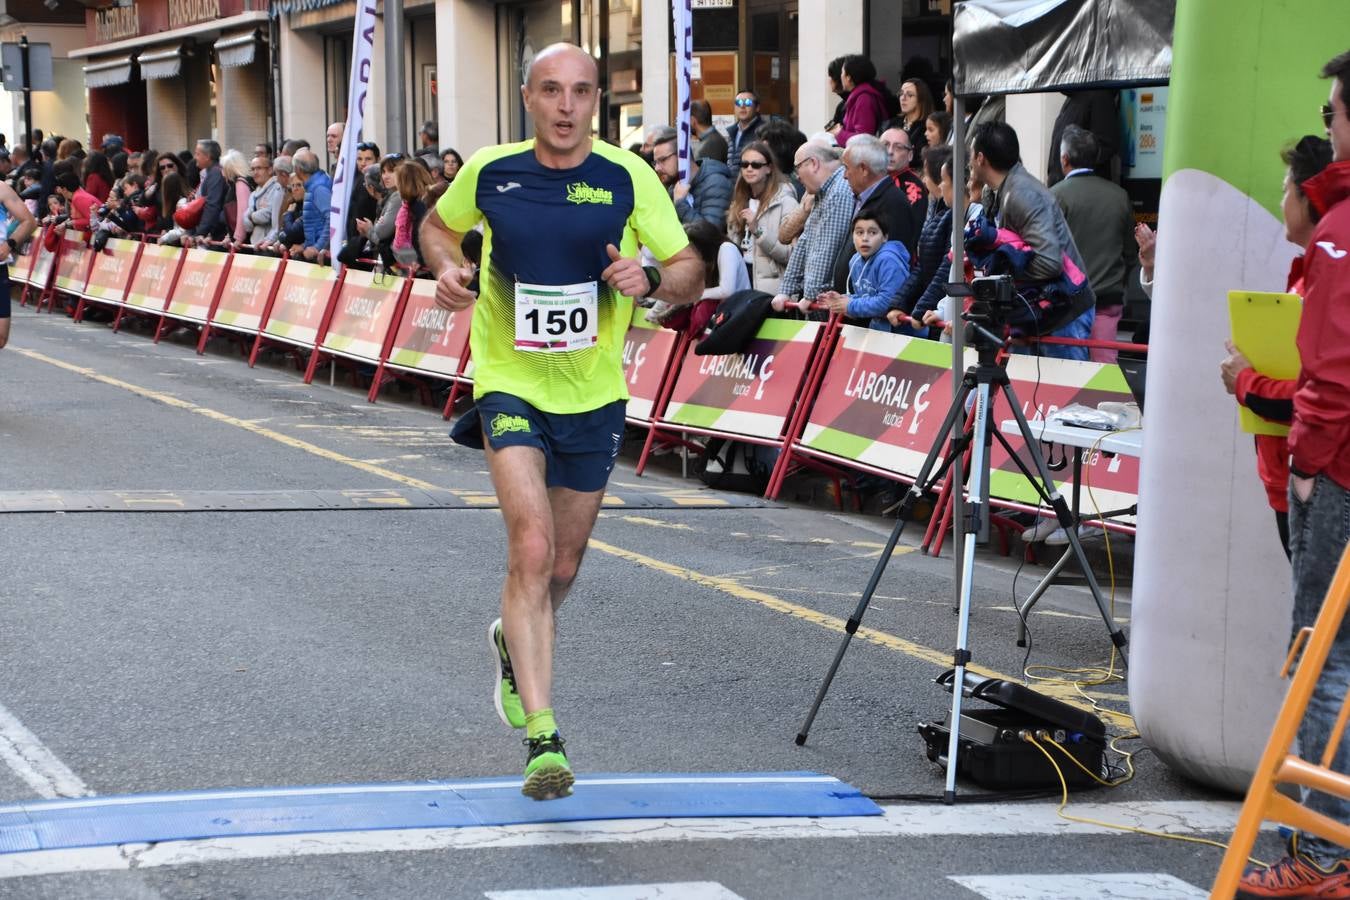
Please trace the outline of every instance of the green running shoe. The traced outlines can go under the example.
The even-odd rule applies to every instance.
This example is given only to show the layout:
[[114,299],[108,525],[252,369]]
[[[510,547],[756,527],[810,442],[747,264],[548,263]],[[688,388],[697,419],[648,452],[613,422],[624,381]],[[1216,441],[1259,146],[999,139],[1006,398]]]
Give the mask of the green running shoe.
[[496,667],[496,682],[493,697],[496,710],[503,723],[512,728],[520,729],[526,727],[526,718],[516,684],[511,662],[504,637],[501,618],[492,623],[489,629],[489,641]]
[[524,740],[529,751],[521,794],[538,801],[558,799],[571,795],[574,777],[564,751],[564,743],[557,731],[545,737]]

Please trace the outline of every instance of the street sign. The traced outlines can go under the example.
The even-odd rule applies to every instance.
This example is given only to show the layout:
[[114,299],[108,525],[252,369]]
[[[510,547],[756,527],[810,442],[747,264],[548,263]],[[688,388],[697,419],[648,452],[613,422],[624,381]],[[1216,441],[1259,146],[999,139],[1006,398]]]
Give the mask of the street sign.
[[29,88],[35,91],[54,91],[54,83],[51,45],[47,43],[28,43],[28,84],[24,85],[21,43],[4,43],[0,48],[0,60],[3,64],[3,86],[6,91],[17,92]]

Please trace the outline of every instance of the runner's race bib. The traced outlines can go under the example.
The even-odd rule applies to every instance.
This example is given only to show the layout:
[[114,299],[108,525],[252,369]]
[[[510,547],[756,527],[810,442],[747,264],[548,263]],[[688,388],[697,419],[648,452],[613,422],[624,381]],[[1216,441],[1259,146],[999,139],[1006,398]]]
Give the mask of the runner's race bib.
[[515,288],[515,350],[532,352],[563,352],[588,348],[597,345],[598,301],[598,286],[596,282],[559,286],[537,285],[517,282]]

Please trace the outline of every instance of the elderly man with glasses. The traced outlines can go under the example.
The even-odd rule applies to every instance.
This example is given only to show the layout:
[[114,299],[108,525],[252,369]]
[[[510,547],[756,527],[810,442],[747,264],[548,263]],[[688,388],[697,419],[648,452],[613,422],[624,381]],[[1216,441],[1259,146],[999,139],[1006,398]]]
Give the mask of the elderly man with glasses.
[[800,238],[794,245],[777,295],[772,302],[773,310],[782,312],[791,303],[804,311],[823,292],[833,289],[834,264],[850,231],[855,203],[853,189],[845,178],[839,149],[808,142],[797,149],[794,158],[794,171],[808,192],[816,197]]
[[880,137],[888,156],[888,173],[895,187],[900,188],[917,221],[921,224],[927,216],[928,194],[921,177],[914,167],[916,162],[914,150],[908,134],[903,128],[893,127],[885,130]]

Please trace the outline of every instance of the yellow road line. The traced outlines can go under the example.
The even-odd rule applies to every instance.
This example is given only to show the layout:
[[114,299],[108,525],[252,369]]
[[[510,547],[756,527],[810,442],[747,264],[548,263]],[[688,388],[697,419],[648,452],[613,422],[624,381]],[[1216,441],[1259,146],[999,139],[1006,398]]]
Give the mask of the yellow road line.
[[[234,426],[292,448],[418,489],[441,490],[438,485],[359,460],[238,418],[183,400],[172,395],[152,390],[26,349],[11,347],[11,351],[169,406],[191,412],[221,423]],[[708,575],[608,544],[592,538],[589,545],[602,552],[729,595],[839,633],[845,632],[845,620],[804,607],[743,585],[729,578]],[[951,655],[875,629],[860,627],[854,636],[870,643],[946,668],[951,666]],[[1037,688],[1043,693],[1082,709],[1091,709],[1070,684],[1042,683]],[[1101,709],[1098,713],[1120,727],[1134,729],[1133,720],[1127,715]],[[495,502],[494,496],[466,492],[465,500],[473,505]],[[985,677],[1017,680],[992,670],[973,665],[968,669]]]
[[221,423],[235,426],[284,445],[336,463],[344,464],[365,472],[422,490],[442,490],[440,486],[347,456],[233,416],[177,398],[172,395],[144,388],[97,372],[91,369],[74,365],[32,350],[11,348],[14,352],[166,405],[192,412]]
[[[703,586],[838,633],[846,632],[846,620],[789,602],[724,577],[709,575],[621,548],[593,538],[588,545],[594,549],[686,581]],[[945,669],[952,667],[951,653],[933,649],[876,629],[859,626],[855,638],[928,662]],[[1072,685],[1063,683],[1038,683],[1035,690],[1081,709],[1091,710],[1090,703],[1085,702]],[[1134,730],[1134,723],[1130,716],[1108,710],[1099,710],[1099,714],[1119,727]],[[983,677],[1019,681],[1010,676],[976,665],[967,668]]]

